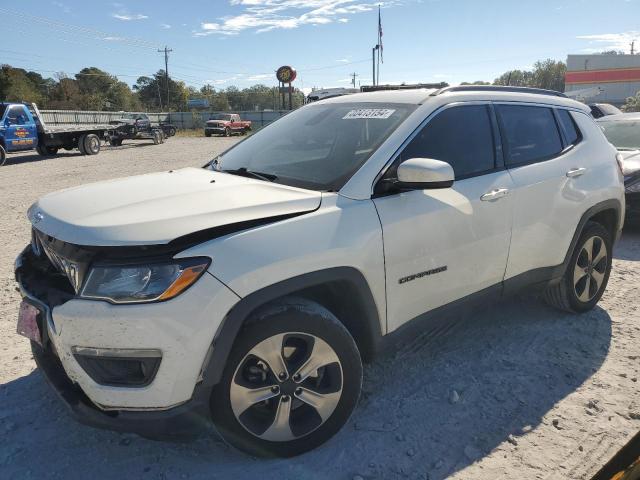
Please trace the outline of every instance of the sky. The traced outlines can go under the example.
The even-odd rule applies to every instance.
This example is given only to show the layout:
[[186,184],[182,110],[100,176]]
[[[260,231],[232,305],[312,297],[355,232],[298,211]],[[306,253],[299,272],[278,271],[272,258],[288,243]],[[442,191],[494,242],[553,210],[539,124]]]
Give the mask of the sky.
[[0,62],[54,76],[59,71],[71,76],[83,67],[94,66],[105,70],[132,85],[138,76],[151,74],[164,67],[164,55],[157,50],[169,46],[169,72],[173,77],[197,88],[209,83],[218,89],[233,85],[243,88],[257,83],[276,85],[275,70],[282,65],[291,65],[299,71],[295,86],[307,91],[313,88],[348,87],[355,72],[357,84],[371,84],[371,49],[377,43],[378,9],[380,4],[383,30],[383,62],[380,72],[380,83],[491,81],[507,70],[531,68],[535,61],[549,58],[565,61],[568,53],[591,53],[611,49],[628,50],[634,38],[640,51],[640,0],[541,0],[524,2],[508,0],[191,0],[187,4],[177,0],[143,0],[122,3],[98,0],[0,0],[4,39],[0,45]]

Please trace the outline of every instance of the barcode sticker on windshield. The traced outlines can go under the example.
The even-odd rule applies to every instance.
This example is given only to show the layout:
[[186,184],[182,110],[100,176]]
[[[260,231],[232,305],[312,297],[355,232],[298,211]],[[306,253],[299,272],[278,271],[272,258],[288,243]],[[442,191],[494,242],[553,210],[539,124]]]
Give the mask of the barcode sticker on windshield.
[[352,110],[345,115],[342,119],[386,119],[390,117],[395,111],[394,109],[355,109],[357,110]]

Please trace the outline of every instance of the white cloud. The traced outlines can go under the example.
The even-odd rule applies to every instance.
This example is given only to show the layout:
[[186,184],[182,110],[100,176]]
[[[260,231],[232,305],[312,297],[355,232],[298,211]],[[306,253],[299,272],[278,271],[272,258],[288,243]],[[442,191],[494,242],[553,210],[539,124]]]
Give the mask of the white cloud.
[[173,27],[169,24],[163,23],[162,22],[159,26],[164,29],[170,29]]
[[60,9],[65,13],[71,13],[71,10],[69,6],[61,2],[57,1],[53,1],[52,4],[53,5]]
[[584,49],[585,53],[592,53],[609,50],[620,50],[628,52],[632,41],[640,38],[640,32],[636,31],[628,31],[630,32],[586,35],[582,35],[577,37],[579,39],[588,41],[590,45],[598,45],[598,47],[592,47]]
[[278,29],[294,29],[306,25],[320,26],[336,22],[346,23],[350,20],[346,16],[376,10],[380,4],[383,8],[401,4],[405,0],[385,0],[381,1],[369,0],[229,0],[231,5],[242,9],[238,14],[219,18],[214,21],[201,23],[200,30],[194,32],[194,36],[205,36],[214,34],[235,35],[246,30],[262,33]]
[[114,13],[113,12],[112,17],[123,21],[142,20],[150,18],[146,15],[140,14],[130,14],[125,12],[121,12],[119,13]]

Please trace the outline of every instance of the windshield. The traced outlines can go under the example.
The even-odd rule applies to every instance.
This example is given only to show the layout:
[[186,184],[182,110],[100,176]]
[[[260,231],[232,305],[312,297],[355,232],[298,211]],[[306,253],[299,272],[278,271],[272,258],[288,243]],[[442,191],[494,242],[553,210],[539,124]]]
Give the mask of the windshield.
[[1,120],[4,115],[5,111],[7,107],[7,105],[5,104],[0,104],[0,118]]
[[217,115],[212,115],[210,118],[210,120],[224,120],[228,121],[231,120],[231,115],[219,114],[215,114]]
[[418,105],[369,103],[349,103],[327,104],[317,103],[295,111],[255,134],[214,160],[211,167],[222,171],[243,169],[275,177],[274,182],[317,190],[338,191],[346,182],[367,160],[391,133],[416,109]]
[[619,149],[640,149],[640,117],[639,119],[620,121],[601,121],[599,123],[610,143]]

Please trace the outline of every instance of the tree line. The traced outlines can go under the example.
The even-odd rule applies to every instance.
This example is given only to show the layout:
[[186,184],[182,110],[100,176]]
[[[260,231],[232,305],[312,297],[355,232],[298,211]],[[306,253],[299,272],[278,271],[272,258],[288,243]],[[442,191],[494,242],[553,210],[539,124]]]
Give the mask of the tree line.
[[463,82],[462,85],[489,85],[514,86],[537,88],[552,90],[560,92],[564,92],[565,86],[565,76],[567,68],[565,62],[548,59],[535,62],[531,70],[524,70],[516,69],[507,71],[494,80],[493,83],[484,81],[468,82]]
[[[113,75],[95,67],[84,68],[71,77],[59,72],[54,78],[45,78],[39,73],[6,65],[0,65],[0,100],[14,102],[36,102],[41,109],[92,110],[101,111],[146,111],[150,112],[171,111],[188,111],[187,100],[192,99],[205,99],[209,101],[209,109],[217,111],[238,111],[276,109],[281,109],[278,88],[259,84],[243,89],[232,86],[225,89],[217,89],[210,85],[205,85],[198,89],[169,77],[168,82],[163,69],[150,76],[140,76],[132,87]],[[295,89],[293,96],[294,108],[302,105],[304,97],[301,91]]]
[[[1,65],[0,70],[0,100],[36,102],[41,108],[118,111],[188,111],[187,100],[199,98],[208,100],[212,111],[237,111],[275,109],[281,108],[277,86],[256,85],[242,89],[232,86],[225,89],[217,89],[210,85],[205,85],[198,89],[170,77],[166,79],[164,69],[150,76],[140,76],[132,87],[115,76],[95,67],[84,68],[73,76],[58,74],[53,78],[45,78],[37,72]],[[516,69],[507,71],[492,81],[463,82],[462,85],[502,85],[540,88],[564,92],[566,67],[565,62],[546,59],[535,63],[531,69]],[[296,89],[293,96],[294,108],[302,105],[304,98],[302,92]],[[640,109],[640,97],[629,99],[629,109]],[[611,55],[616,52],[604,52]]]

